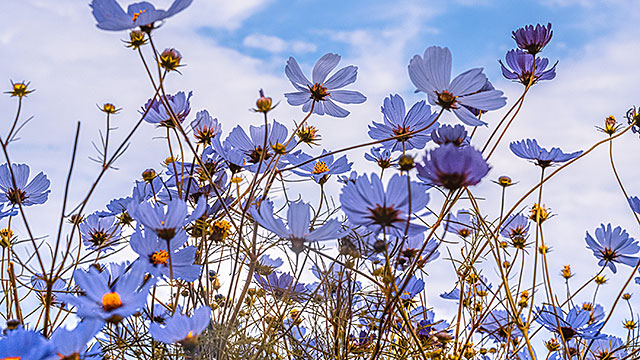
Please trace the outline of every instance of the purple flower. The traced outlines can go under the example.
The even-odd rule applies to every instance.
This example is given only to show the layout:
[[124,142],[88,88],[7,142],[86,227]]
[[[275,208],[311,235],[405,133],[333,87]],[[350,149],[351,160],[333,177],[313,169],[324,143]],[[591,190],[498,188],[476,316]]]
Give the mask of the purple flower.
[[116,217],[112,215],[102,217],[95,213],[88,216],[79,226],[79,228],[84,245],[89,249],[94,250],[107,250],[111,249],[111,246],[120,239],[121,228],[117,221]]
[[[381,232],[400,237],[404,236],[407,220],[407,211],[414,213],[421,211],[429,201],[429,196],[424,185],[414,182],[410,183],[411,189],[409,193],[407,177],[396,174],[389,181],[386,191],[379,176],[374,173],[370,178],[366,175],[361,176],[353,183],[349,183],[343,187],[340,197],[342,208],[350,222],[354,225],[365,226],[376,235]],[[411,223],[409,227],[408,235],[414,235],[425,230],[423,226]],[[409,194],[411,194],[411,207],[409,210]]]
[[189,216],[187,203],[180,199],[176,199],[169,201],[164,205],[157,203],[144,202],[133,206],[130,210],[131,216],[147,230],[155,232],[162,240],[169,241],[182,232],[185,225],[202,216],[206,208],[206,199],[201,198],[197,205]]
[[590,312],[577,306],[573,307],[566,315],[560,307],[554,307],[551,305],[547,305],[542,308],[537,308],[538,316],[535,320],[548,330],[558,334],[566,341],[568,341],[576,336],[588,339],[592,339],[600,337],[598,333],[602,323],[596,322],[590,323]]
[[[424,290],[425,286],[425,282],[421,279],[418,278],[414,275],[412,275],[404,289],[400,295],[399,298],[405,301],[409,301],[413,299],[417,295]],[[397,277],[395,282],[397,290],[396,291],[400,290],[400,289],[404,284],[406,280],[401,277]],[[395,297],[395,290],[394,295]]]
[[630,237],[628,233],[620,227],[612,228],[611,223],[606,226],[601,223],[601,227],[595,230],[596,240],[587,232],[585,240],[588,248],[592,251],[595,257],[600,260],[598,266],[608,266],[614,274],[616,270],[615,262],[635,267],[639,260],[637,256],[631,256],[637,254],[640,249],[637,241]]
[[73,330],[68,330],[64,328],[60,327],[53,332],[51,339],[56,347],[56,351],[61,359],[89,359],[87,345],[102,328],[104,324],[103,320],[95,319],[86,319],[78,324]]
[[613,359],[626,359],[628,356],[627,348],[622,340],[615,336],[609,335],[601,339],[596,339],[591,346],[588,353],[585,358],[589,360]]
[[[185,232],[178,233],[170,242],[170,249],[167,248],[167,243],[164,239],[160,239],[156,234],[151,231],[145,231],[144,236],[139,229],[131,235],[130,244],[131,248],[139,255],[138,261],[146,265],[146,271],[156,276],[166,276],[168,279],[173,272],[173,278],[177,278],[189,282],[195,281],[199,277],[201,270],[201,266],[194,264],[196,251],[196,248],[192,246],[181,248],[186,242],[188,238]],[[169,254],[171,258],[169,262]]]
[[519,48],[526,51],[530,54],[535,56],[539,52],[548,44],[554,32],[551,29],[551,23],[548,23],[546,26],[538,24],[534,28],[531,24],[512,32],[513,39],[515,40]]
[[341,58],[338,54],[328,53],[321,57],[314,66],[312,73],[312,82],[304,75],[295,59],[290,57],[285,68],[285,74],[293,85],[298,91],[284,94],[289,104],[293,106],[303,105],[302,112],[309,112],[313,104],[313,113],[320,115],[326,114],[330,116],[342,118],[346,117],[350,112],[335,104],[335,102],[346,104],[359,104],[365,101],[366,97],[359,92],[348,90],[337,90],[355,82],[357,75],[357,67],[351,65],[337,71],[327,80],[328,75],[337,65]]
[[476,231],[476,226],[474,223],[474,217],[472,213],[467,210],[459,210],[456,215],[448,214],[445,226],[447,231],[452,233],[457,234],[463,238],[466,238],[472,234]]
[[[555,70],[557,62],[550,69],[546,69],[549,64],[549,60],[546,58],[536,58],[535,67],[533,62],[534,56],[517,49],[515,50],[510,50],[506,55],[506,61],[508,68],[500,61],[502,73],[505,78],[519,82],[526,86],[528,86],[531,81],[533,84],[543,80],[551,80],[555,78],[556,74]],[[531,79],[532,75],[534,76],[533,80]],[[535,69],[535,76],[533,74]]]
[[467,135],[467,132],[463,125],[457,125],[453,126],[449,125],[442,125],[436,129],[431,132],[431,137],[434,142],[439,145],[449,144],[450,143],[455,145],[459,147],[464,146],[469,144],[469,139]]
[[428,152],[428,156],[425,156],[423,165],[419,163],[416,165],[420,179],[430,184],[441,186],[449,190],[454,190],[464,187],[478,184],[481,180],[489,172],[490,167],[483,158],[481,152],[469,146],[463,147],[457,147],[452,144],[447,144],[439,147]]
[[278,276],[278,272],[273,272],[265,277],[259,274],[254,274],[254,278],[260,287],[264,289],[273,296],[278,299],[291,299],[293,300],[300,299],[301,295],[306,293],[305,285],[296,281],[293,276],[287,273],[282,273]]
[[391,157],[391,151],[383,147],[377,148],[372,148],[369,153],[365,153],[364,158],[369,161],[374,162],[382,169],[386,169],[390,167],[395,166],[394,162]]
[[[435,121],[437,114],[431,112],[430,106],[424,101],[415,103],[407,113],[404,101],[400,95],[391,95],[384,99],[384,104],[381,109],[384,117],[384,123],[378,123],[374,122],[373,125],[369,125],[369,136],[375,140],[381,140],[393,137],[401,136],[400,138],[383,142],[382,146],[392,151],[418,149],[422,149],[430,139],[430,129],[439,126]],[[419,133],[411,134],[410,133],[421,130]]]
[[149,326],[149,333],[155,340],[169,344],[180,344],[186,349],[192,351],[198,346],[198,336],[210,325],[211,309],[208,307],[201,307],[193,311],[193,316],[190,317],[186,315],[177,314],[166,320],[164,326],[154,322]]
[[8,166],[6,163],[0,166],[0,204],[8,203],[13,206],[17,206],[19,203],[23,206],[28,206],[45,203],[48,199],[50,182],[42,171],[39,173],[27,184],[29,178],[30,170],[28,164],[12,164],[11,169],[15,178],[15,186]]
[[[326,183],[330,175],[336,175],[345,173],[351,170],[352,162],[348,162],[346,155],[334,160],[334,155],[327,155],[315,161],[309,162],[292,170],[294,173],[300,176],[312,177],[317,183],[322,184]],[[291,156],[289,160],[293,165],[297,165],[314,158],[306,153],[301,153],[295,157]],[[322,155],[328,153],[327,149],[323,149]]]
[[253,208],[250,211],[253,218],[263,227],[282,238],[290,241],[292,250],[298,255],[304,248],[304,244],[308,242],[331,240],[339,238],[342,234],[340,221],[334,219],[330,219],[321,226],[316,228],[312,231],[309,230],[311,223],[311,206],[300,201],[291,203],[287,213],[287,226],[285,226],[282,220],[274,217],[273,202],[266,200],[259,205],[259,209]]
[[432,46],[426,49],[423,58],[416,54],[411,60],[408,68],[411,80],[416,87],[418,91],[426,93],[430,104],[439,106],[444,110],[452,111],[462,122],[470,126],[487,125],[481,120],[468,108],[474,108],[481,111],[496,110],[506,105],[506,98],[502,96],[503,92],[496,90],[483,90],[489,80],[483,73],[483,68],[474,68],[459,75],[451,81],[451,69],[452,57],[448,48]]
[[93,15],[97,22],[97,27],[104,30],[117,31],[131,29],[137,27],[150,30],[154,28],[154,22],[163,20],[174,15],[183,10],[191,4],[192,0],[175,0],[167,10],[161,10],[157,9],[151,4],[145,1],[136,3],[129,5],[126,14],[120,5],[114,0],[93,0],[90,5]]
[[630,206],[632,210],[633,211],[640,214],[640,198],[637,197],[637,196],[633,196],[627,199]]
[[[148,101],[140,111],[141,114],[148,110],[147,114],[144,118],[145,121],[152,124],[157,124],[160,126],[173,127],[174,125],[171,116],[160,99],[156,97],[148,100]],[[187,97],[184,92],[180,91],[174,95],[167,95],[166,99],[171,109],[177,120],[181,123],[189,114],[191,109],[190,106],[191,91]]]
[[[424,244],[424,234],[419,234],[414,236],[404,239],[398,239],[396,243],[402,245],[397,254],[395,264],[398,269],[403,270],[407,269],[411,264],[418,260],[418,266],[421,268],[427,264],[437,259],[440,254],[438,250],[439,242],[434,239],[430,239],[421,254],[420,250]],[[395,248],[397,245],[393,246],[389,246],[389,249]]]
[[39,333],[35,331],[27,330],[21,327],[8,331],[5,336],[0,337],[0,359],[49,360],[59,359],[55,351],[54,344]]
[[555,163],[568,161],[577,157],[583,152],[579,151],[571,153],[564,153],[560,148],[552,148],[550,151],[544,148],[540,147],[535,139],[527,139],[511,143],[510,146],[511,151],[518,157],[531,160],[535,162],[535,164],[543,168],[547,167]]
[[134,314],[145,305],[148,292],[154,281],[145,279],[146,268],[141,264],[134,264],[128,272],[120,273],[125,265],[113,267],[110,272],[106,270],[101,271],[92,266],[86,271],[79,269],[75,270],[73,279],[82,291],[82,295],[76,297],[69,294],[60,295],[62,300],[76,307],[77,315],[82,318],[99,319],[117,324],[124,318]]
[[[522,331],[517,326],[516,321],[506,310],[494,310],[489,313],[486,316],[478,327],[478,332],[488,334],[489,337],[499,343],[505,343],[509,341],[512,341],[523,336]],[[522,315],[520,315],[521,323],[526,323],[526,321]]]
[[[37,273],[31,277],[31,284],[40,299],[44,303],[46,299],[47,289],[47,283],[44,279],[44,275]],[[51,291],[50,297],[51,304],[58,306],[62,304],[57,297],[57,294],[65,292],[66,282],[62,278],[58,278],[53,283]]]
[[200,144],[211,145],[211,139],[217,136],[222,133],[222,129],[221,125],[216,118],[211,117],[207,110],[202,110],[197,113],[195,119],[191,123],[191,127],[193,131],[195,137]]
[[[276,154],[284,154],[292,149],[296,144],[293,140],[286,146],[288,129],[284,125],[274,120],[273,124],[249,127],[249,136],[242,127],[236,126],[228,136],[224,143],[225,147],[230,147],[227,151],[227,160],[239,166],[242,166],[253,172],[257,171],[259,167],[261,173],[267,170],[269,160]],[[213,141],[214,150],[225,153],[225,149],[221,148],[218,142]],[[266,149],[262,149],[265,143],[265,130],[267,133]],[[261,160],[265,162],[259,166]]]

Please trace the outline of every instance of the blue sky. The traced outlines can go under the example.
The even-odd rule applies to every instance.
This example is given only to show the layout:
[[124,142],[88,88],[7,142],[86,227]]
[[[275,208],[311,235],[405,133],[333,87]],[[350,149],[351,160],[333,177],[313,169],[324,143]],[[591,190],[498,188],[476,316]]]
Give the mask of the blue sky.
[[[502,79],[497,62],[514,45],[510,31],[527,24],[553,22],[554,37],[542,55],[559,62],[557,79],[534,87],[519,117],[492,162],[491,178],[508,173],[519,183],[508,196],[511,201],[537,181],[537,169],[525,161],[516,160],[508,150],[508,141],[536,137],[543,146],[559,146],[568,151],[585,149],[603,136],[594,129],[610,113],[621,119],[628,108],[638,102],[640,40],[636,25],[640,19],[640,1],[556,0],[526,1],[332,1],[196,0],[190,8],[168,20],[155,34],[159,48],[174,47],[183,52],[185,67],[167,82],[168,91],[193,90],[192,113],[206,108],[222,122],[225,136],[236,124],[245,127],[262,121],[247,110],[254,105],[259,87],[281,104],[272,115],[289,126],[302,117],[301,110],[287,105],[282,94],[294,90],[283,75],[286,58],[293,54],[308,74],[316,59],[328,51],[342,54],[342,65],[359,65],[359,77],[353,88],[368,96],[366,104],[349,106],[352,116],[346,120],[311,118],[323,135],[323,146],[333,149],[367,140],[367,125],[382,118],[379,109],[385,95],[398,92],[411,104],[424,96],[414,93],[406,68],[410,58],[432,44],[451,48],[455,74],[473,67],[484,67],[492,82],[512,101],[519,96],[522,86]],[[24,114],[35,118],[23,131],[21,140],[10,148],[14,161],[29,163],[35,172],[44,171],[52,180],[52,194],[47,206],[28,208],[37,236],[54,232],[57,223],[50,214],[58,214],[76,121],[82,121],[80,153],[72,185],[71,203],[81,200],[99,167],[88,159],[104,120],[95,105],[110,101],[124,109],[114,119],[114,141],[120,141],[137,118],[138,110],[153,93],[135,53],[123,47],[124,32],[107,32],[97,29],[86,0],[28,0],[0,2],[0,23],[12,25],[0,28],[0,84],[27,79],[37,91],[25,101]],[[555,252],[551,258],[551,268],[559,270],[567,261],[566,254],[573,254],[576,263],[596,264],[583,242],[585,231],[593,232],[602,222],[623,225],[635,238],[640,235],[607,165],[607,151],[602,148],[546,185],[545,202],[558,215],[549,221],[548,229]],[[168,156],[161,131],[145,125],[135,137],[128,153],[116,164],[121,170],[107,174],[90,205],[90,211],[102,209],[111,198],[129,195],[133,181],[148,167],[159,169],[161,161]],[[640,195],[637,159],[638,138],[630,134],[615,145],[617,162],[624,182],[632,194]],[[15,100],[3,95],[0,99],[0,112],[13,115]],[[429,295],[449,290],[449,282],[430,282]],[[478,189],[484,196],[496,196],[498,189],[487,180]],[[361,151],[348,154],[358,166],[365,166]],[[488,114],[486,120],[494,125],[503,114],[503,110]],[[442,265],[433,275],[447,277],[451,269]],[[576,281],[592,275],[587,269],[577,270]],[[497,207],[489,202],[485,210],[491,214]],[[477,137],[487,136],[488,129],[480,129]],[[445,116],[445,122],[456,123],[455,118]],[[171,1],[163,0],[158,7],[166,7]],[[6,122],[0,131],[6,133]]]

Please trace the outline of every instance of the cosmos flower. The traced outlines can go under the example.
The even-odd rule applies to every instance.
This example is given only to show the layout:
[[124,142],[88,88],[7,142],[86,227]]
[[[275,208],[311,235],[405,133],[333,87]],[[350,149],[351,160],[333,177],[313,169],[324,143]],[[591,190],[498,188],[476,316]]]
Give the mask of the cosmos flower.
[[449,190],[454,190],[464,187],[478,184],[481,180],[489,172],[490,167],[484,159],[481,152],[470,146],[462,147],[457,147],[453,144],[446,144],[429,151],[427,156],[424,159],[424,164],[417,163],[418,177],[429,184],[441,186]]
[[391,152],[388,148],[380,147],[378,148],[372,148],[369,153],[365,153],[364,158],[369,161],[376,163],[381,169],[386,169],[395,165],[391,157]]
[[97,319],[87,319],[77,324],[73,330],[68,330],[62,327],[57,328],[53,333],[51,337],[52,342],[55,343],[56,351],[61,359],[86,359],[89,352],[87,345],[102,328],[104,325],[104,321]]
[[[414,275],[411,276],[399,297],[401,299],[405,301],[410,301],[421,292],[425,289],[425,283],[422,279],[418,278]],[[396,287],[393,291],[396,297],[395,293],[397,293],[404,284],[406,280],[401,277],[397,277],[395,283]]]
[[[225,141],[225,145],[229,145],[232,151],[243,154],[242,164],[237,164],[245,167],[250,171],[255,172],[260,166],[260,173],[266,171],[268,162],[274,154],[284,154],[292,149],[296,144],[292,140],[285,149],[284,145],[287,141],[287,127],[280,123],[275,121],[266,128],[264,124],[258,127],[251,125],[249,131],[250,137],[240,126],[236,126],[230,133]],[[267,133],[266,149],[263,149],[265,141],[265,129]],[[266,162],[259,166],[261,159]],[[236,158],[231,160],[238,161],[236,154]]]
[[526,51],[530,54],[534,56],[544,48],[548,44],[554,32],[551,29],[551,23],[548,23],[546,26],[538,24],[536,26],[528,25],[522,28],[519,28],[511,33],[519,48]]
[[[396,174],[389,181],[385,190],[379,175],[373,174],[370,179],[367,175],[360,176],[354,183],[349,183],[344,186],[339,199],[343,210],[352,224],[358,226],[364,226],[375,235],[384,232],[388,235],[403,237],[407,222],[407,214],[409,210],[414,213],[421,211],[429,201],[429,196],[424,185],[414,182],[410,182],[411,208],[409,209],[409,194],[407,177]],[[414,235],[425,230],[423,226],[411,223],[408,230],[408,235]]]
[[612,229],[611,223],[606,226],[602,223],[600,228],[595,229],[596,240],[587,232],[585,240],[588,248],[592,251],[595,257],[600,260],[598,266],[608,266],[614,274],[617,271],[615,263],[621,263],[633,267],[637,264],[639,260],[637,256],[631,256],[637,254],[640,249],[637,241],[630,237],[628,233],[619,226]]
[[566,315],[560,307],[554,307],[551,305],[547,305],[541,308],[537,308],[538,316],[535,320],[550,331],[561,335],[564,340],[568,341],[576,336],[588,339],[592,339],[600,337],[599,330],[601,323],[593,323],[589,324],[590,316],[589,311],[584,310],[577,306],[573,307]]
[[517,156],[524,159],[532,160],[538,166],[545,168],[555,163],[568,161],[577,157],[583,152],[579,151],[571,153],[564,153],[561,149],[553,147],[549,152],[547,149],[540,147],[535,139],[527,139],[511,143],[510,146],[511,151]]
[[212,118],[207,110],[202,110],[197,113],[195,119],[191,123],[191,127],[193,131],[194,136],[200,144],[209,145],[211,144],[211,139],[217,136],[222,133],[222,128],[217,118]]
[[28,164],[12,164],[11,169],[15,178],[15,187],[11,175],[11,171],[6,163],[0,166],[0,203],[4,204],[8,203],[14,207],[20,204],[23,206],[28,206],[45,203],[48,199],[50,182],[44,173],[40,172],[27,184],[29,178],[30,170]]
[[302,106],[302,112],[309,112],[313,104],[313,113],[320,115],[327,115],[340,118],[346,117],[350,112],[335,104],[335,102],[346,104],[360,104],[367,100],[360,92],[348,90],[337,90],[355,82],[357,75],[357,67],[351,65],[339,70],[327,79],[328,74],[337,66],[341,58],[338,54],[327,53],[316,62],[312,72],[312,82],[305,76],[294,58],[290,57],[285,68],[286,76],[298,91],[284,94],[289,104],[293,106]]
[[102,251],[111,249],[111,246],[120,239],[121,229],[117,221],[116,217],[111,215],[107,216],[100,216],[95,213],[88,216],[79,226],[79,228],[84,245],[89,249],[94,250],[102,250]]
[[[510,50],[506,55],[506,59],[507,67],[500,61],[502,73],[505,78],[519,82],[526,86],[528,86],[534,71],[533,55],[524,52],[517,49],[515,50]],[[535,65],[535,73],[532,84],[536,83],[543,80],[551,80],[555,78],[556,74],[556,69],[557,62],[550,69],[546,69],[549,64],[549,60],[546,58],[536,58]]]
[[298,255],[304,248],[305,243],[319,241],[331,240],[339,238],[342,234],[340,222],[334,218],[327,221],[321,226],[317,227],[312,231],[309,230],[311,223],[311,206],[300,201],[290,203],[287,215],[287,223],[286,227],[281,219],[275,219],[274,214],[273,203],[269,200],[260,202],[259,209],[254,208],[250,209],[250,214],[261,226],[274,233],[283,239],[289,240],[291,244],[291,249]]
[[[343,183],[341,184],[346,184],[350,182],[354,184],[358,176],[356,171],[351,171],[351,172],[348,176],[346,175],[339,175],[338,178],[338,182]],[[366,153],[365,156],[366,158]]]
[[405,270],[417,260],[418,267],[421,268],[428,263],[437,259],[440,254],[438,250],[439,242],[434,239],[430,239],[421,254],[420,250],[424,244],[424,234],[419,234],[411,237],[407,237],[403,242],[399,239],[396,241],[397,245],[393,245],[393,249],[397,246],[402,245],[397,254],[395,261],[396,269]]
[[627,358],[628,354],[625,344],[620,338],[612,335],[609,335],[601,339],[594,340],[585,359],[592,360],[598,360],[609,359],[613,360],[618,359],[623,359]]
[[[297,175],[306,177],[311,176],[317,183],[322,184],[326,183],[330,175],[336,175],[345,173],[351,170],[352,162],[348,162],[346,155],[334,160],[334,155],[326,155],[315,161],[309,162],[291,170]],[[295,158],[291,157],[289,160],[292,165],[297,165],[314,158],[306,153],[300,153]],[[330,151],[323,149],[322,155],[326,154]]]
[[[160,126],[173,127],[174,125],[170,114],[165,107],[164,103],[159,98],[155,97],[148,100],[148,101],[140,111],[141,114],[148,110],[147,115],[143,118],[146,122]],[[190,105],[191,91],[187,97],[184,92],[180,91],[174,95],[167,95],[166,99],[174,115],[180,123],[188,116],[191,110]]]
[[[499,343],[505,343],[521,337],[524,335],[518,327],[514,318],[505,310],[494,310],[489,313],[486,316],[478,327],[478,332],[488,334],[492,339]],[[527,323],[525,318],[520,314],[521,321],[520,319],[521,324]]]
[[194,209],[189,216],[187,203],[180,199],[176,199],[169,201],[164,205],[159,203],[144,202],[134,206],[129,211],[132,217],[147,230],[155,232],[162,240],[169,241],[175,237],[178,233],[182,232],[185,225],[202,216],[206,208],[206,199],[201,198]]
[[458,235],[463,238],[467,238],[475,232],[477,226],[474,222],[474,215],[468,210],[458,210],[456,216],[450,213],[447,217],[445,226],[447,231]]
[[[384,99],[384,104],[381,109],[384,117],[384,123],[378,123],[374,122],[373,125],[369,125],[369,136],[375,140],[383,140],[392,137],[402,136],[400,138],[383,142],[382,146],[392,151],[418,149],[422,149],[430,139],[431,128],[437,128],[438,124],[435,120],[437,116],[437,113],[432,113],[430,107],[424,100],[414,104],[408,112],[406,112],[404,101],[401,96],[396,94],[388,97]],[[410,133],[420,130],[420,132],[411,135]]]
[[[174,279],[177,278],[189,282],[195,281],[199,277],[201,270],[201,265],[194,264],[196,251],[196,248],[192,246],[182,247],[189,238],[184,231],[179,233],[169,242],[170,248],[169,252],[167,246],[167,241],[159,238],[156,234],[151,231],[145,231],[144,234],[138,229],[131,235],[130,242],[130,246],[139,256],[138,261],[145,264],[146,271],[157,277],[162,276],[169,278],[172,274]],[[171,261],[169,261],[169,255],[171,255]]]
[[435,143],[439,145],[443,145],[451,143],[459,147],[464,146],[469,144],[469,139],[466,130],[463,125],[457,125],[453,126],[449,125],[442,125],[436,129],[431,132],[431,138]]
[[91,265],[88,270],[76,269],[73,279],[82,291],[83,295],[75,296],[68,294],[63,294],[59,297],[67,303],[76,307],[77,315],[82,318],[99,319],[117,324],[123,319],[134,314],[145,305],[149,289],[154,284],[154,280],[145,280],[146,266],[142,264],[134,264],[129,271],[122,272],[127,268],[123,265],[112,267],[111,271],[105,270],[101,272]]
[[637,196],[633,196],[627,199],[630,206],[633,212],[640,214],[640,198],[637,197]]
[[278,257],[273,259],[267,254],[263,254],[258,260],[256,264],[256,271],[263,276],[267,276],[278,268],[284,264],[282,259]]
[[147,2],[140,2],[129,5],[126,14],[116,0],[93,0],[90,5],[93,15],[97,22],[97,27],[104,30],[117,31],[131,29],[138,27],[145,30],[151,30],[154,26],[154,22],[163,20],[174,15],[189,6],[193,0],[175,0],[170,7],[166,10],[155,9],[153,5]]
[[451,81],[451,69],[452,57],[448,48],[432,46],[426,49],[423,58],[416,54],[411,60],[408,67],[411,80],[416,87],[418,91],[426,93],[430,104],[439,106],[444,110],[452,111],[462,122],[470,126],[487,125],[468,109],[472,107],[481,111],[496,110],[506,105],[506,98],[502,96],[504,92],[496,90],[488,90],[484,91],[483,87],[487,84],[488,78],[483,74],[483,68],[474,68],[459,75]]
[[449,322],[442,320],[435,321],[435,314],[433,310],[427,310],[420,306],[411,311],[409,314],[409,318],[416,323],[414,326],[417,335],[423,338],[429,337],[429,336],[435,334],[433,333],[445,332],[449,326]]
[[198,344],[198,338],[205,329],[209,326],[211,315],[211,309],[208,307],[199,307],[193,311],[193,315],[190,317],[186,315],[176,314],[172,317],[166,320],[164,326],[154,322],[149,326],[149,334],[156,340],[168,344],[179,344],[188,350],[194,350]]
[[259,274],[254,274],[254,278],[260,287],[264,289],[273,296],[278,299],[291,299],[295,300],[300,299],[301,296],[306,293],[305,285],[296,281],[289,273],[279,273],[276,271],[265,277]]
[[528,233],[530,225],[529,217],[522,214],[513,214],[508,217],[504,222],[500,231],[501,235],[512,240],[513,244],[516,248],[523,249],[525,246]]
[[0,337],[0,359],[51,360],[59,359],[56,353],[54,344],[36,331],[26,330],[20,326],[14,330],[7,331],[5,335]]

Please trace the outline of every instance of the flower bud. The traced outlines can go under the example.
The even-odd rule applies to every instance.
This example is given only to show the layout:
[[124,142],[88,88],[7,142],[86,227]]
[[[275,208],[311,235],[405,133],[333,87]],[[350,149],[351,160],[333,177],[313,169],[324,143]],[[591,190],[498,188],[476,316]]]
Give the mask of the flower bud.
[[115,105],[114,105],[110,103],[106,103],[99,109],[103,112],[109,114],[113,114],[117,113],[120,109],[116,108]]
[[6,248],[10,246],[12,241],[13,236],[13,232],[12,230],[8,228],[3,228],[5,229],[0,230],[0,245],[4,248]]
[[28,87],[29,83],[22,81],[24,82],[15,83],[11,82],[12,84],[12,89],[6,93],[11,94],[9,95],[13,97],[17,97],[21,98],[34,91],[36,90],[28,90]]
[[403,155],[399,158],[398,163],[399,167],[401,171],[409,171],[415,167],[414,161],[413,157],[412,157],[408,155]]
[[260,97],[256,102],[257,109],[254,111],[265,113],[269,112],[272,108],[272,98],[270,97],[265,97],[262,89],[259,90]]
[[175,71],[179,66],[180,68],[180,63],[182,58],[181,54],[177,50],[172,48],[168,48],[163,51],[160,56],[160,66],[168,71]]
[[156,176],[156,173],[154,169],[148,169],[144,171],[143,170],[142,176],[143,180],[149,182],[153,180]]
[[124,42],[127,43],[127,47],[134,49],[132,50],[136,50],[141,46],[147,43],[147,39],[145,37],[145,33],[139,30],[133,30],[130,34],[130,40]]

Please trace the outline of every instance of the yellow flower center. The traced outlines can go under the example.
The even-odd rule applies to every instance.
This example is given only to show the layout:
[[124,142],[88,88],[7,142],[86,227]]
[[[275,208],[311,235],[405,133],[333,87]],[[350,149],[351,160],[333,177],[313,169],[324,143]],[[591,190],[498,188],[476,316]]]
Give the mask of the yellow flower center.
[[320,160],[315,165],[312,172],[314,174],[319,174],[330,171],[326,163],[325,162]]
[[109,312],[119,308],[123,306],[121,299],[119,294],[115,292],[111,292],[104,295],[102,299],[102,305],[104,310]]
[[167,251],[163,250],[158,250],[153,253],[150,257],[150,261],[155,265],[162,265],[166,266],[169,256]]

